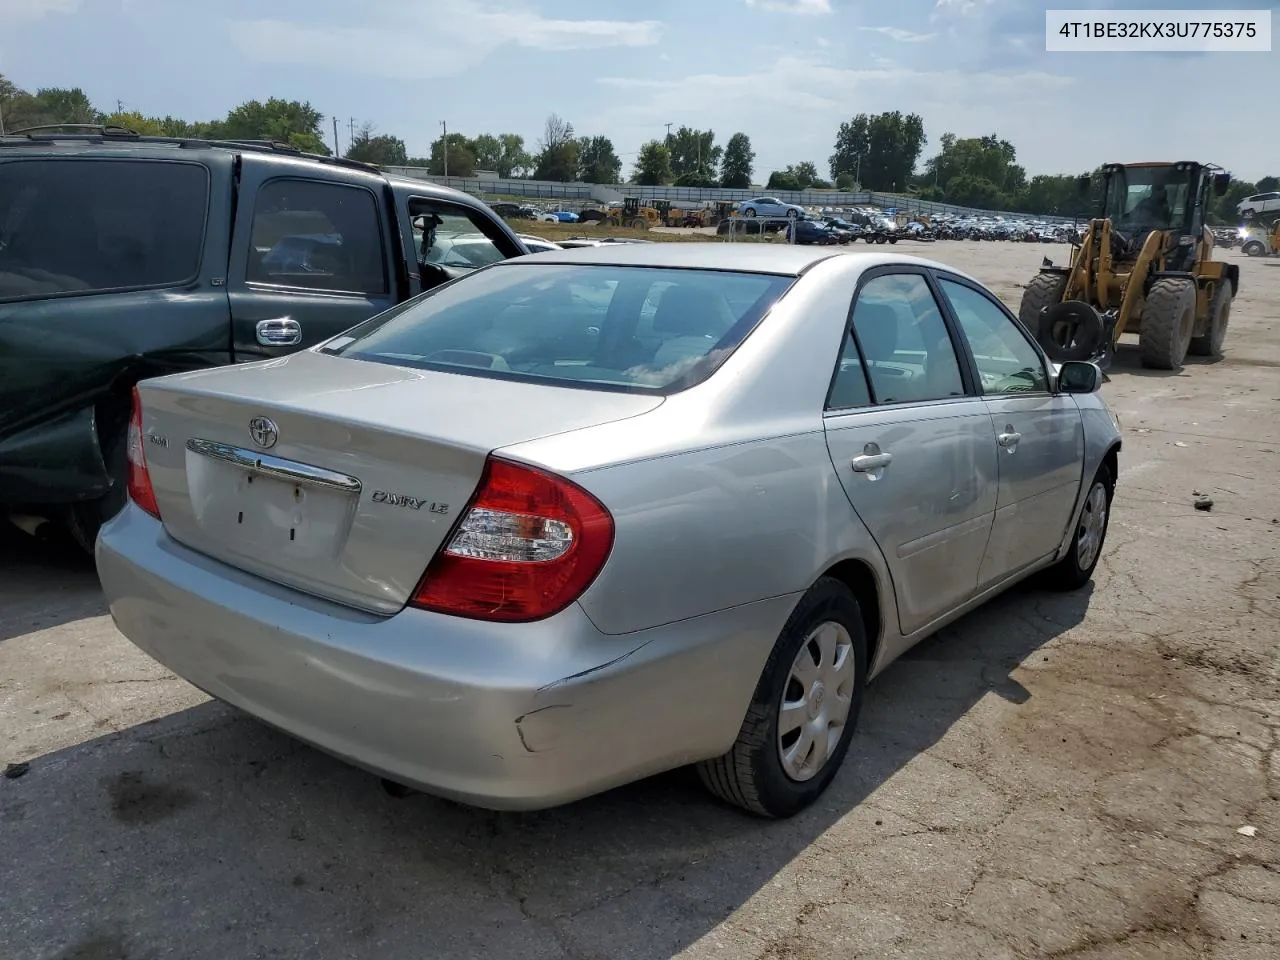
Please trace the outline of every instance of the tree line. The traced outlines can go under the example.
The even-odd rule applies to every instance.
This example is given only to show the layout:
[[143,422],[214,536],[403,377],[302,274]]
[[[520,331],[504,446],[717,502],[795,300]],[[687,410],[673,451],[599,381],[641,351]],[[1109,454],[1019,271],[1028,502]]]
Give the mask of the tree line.
[[[1077,174],[1027,176],[1012,143],[994,134],[964,138],[948,132],[940,136],[937,153],[921,162],[927,140],[921,116],[893,111],[876,114],[859,113],[839,126],[827,164],[829,179],[823,177],[815,161],[801,161],[770,173],[764,189],[771,191],[818,189],[861,190],[900,194],[976,208],[1061,216],[1088,216],[1097,208],[1098,170],[1093,171],[1094,195],[1080,194]],[[523,136],[513,133],[443,134],[432,143],[427,157],[410,156],[401,137],[377,133],[369,123],[350,130],[345,157],[386,166],[420,166],[437,175],[472,176],[478,170],[494,171],[501,177],[619,185],[625,167],[610,137],[578,134],[572,123],[553,113],[546,119],[539,142],[528,147]],[[80,88],[44,88],[30,94],[0,75],[0,125],[9,131],[44,124],[108,124],[127,128],[140,134],[213,139],[265,139],[283,142],[309,152],[331,155],[322,114],[309,103],[272,98],[240,104],[221,119],[194,122],[175,117],[152,117],[118,107],[115,111],[99,110]],[[635,184],[750,189],[754,183],[756,155],[749,135],[736,131],[721,147],[713,131],[682,127],[662,138],[641,144],[628,179]],[[1256,183],[1233,180],[1226,195],[1214,198],[1213,218],[1235,223],[1237,202],[1250,194],[1280,189],[1280,177],[1266,177]]]

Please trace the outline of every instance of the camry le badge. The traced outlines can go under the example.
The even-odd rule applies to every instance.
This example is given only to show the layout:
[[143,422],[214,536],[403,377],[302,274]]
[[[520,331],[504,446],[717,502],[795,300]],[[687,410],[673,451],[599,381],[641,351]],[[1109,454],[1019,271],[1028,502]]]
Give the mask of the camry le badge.
[[264,449],[269,449],[275,445],[278,439],[278,427],[270,418],[258,416],[253,418],[249,422],[249,431],[251,438],[256,445]]
[[392,493],[380,490],[375,490],[372,495],[372,502],[416,510],[420,510],[426,505],[430,512],[438,514],[447,514],[449,505],[437,502],[429,502],[423,498],[417,498],[401,494]]

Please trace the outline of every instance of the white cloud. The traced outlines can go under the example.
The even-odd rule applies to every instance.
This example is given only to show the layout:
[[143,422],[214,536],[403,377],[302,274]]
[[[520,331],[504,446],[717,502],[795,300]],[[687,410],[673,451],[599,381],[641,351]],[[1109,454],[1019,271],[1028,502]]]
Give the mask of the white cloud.
[[831,0],[746,0],[746,6],[754,8],[772,11],[806,14],[825,14],[831,12]]
[[880,33],[896,41],[906,43],[915,43],[928,42],[936,37],[935,33],[922,34],[895,27],[880,26],[876,27],[859,27],[861,31]]
[[12,24],[25,20],[38,20],[49,14],[64,14],[76,12],[80,5],[80,0],[0,0],[0,24]]
[[[656,21],[574,20],[545,18],[531,11],[495,10],[470,0],[424,0],[411,12],[398,11],[395,22],[363,26],[294,22],[271,19],[234,21],[231,25],[232,41],[249,57],[262,62],[311,64],[337,61],[358,72],[399,79],[417,79],[457,75],[485,60],[492,53],[507,44],[547,51],[650,46],[659,42],[663,25]],[[368,23],[370,10],[359,10],[360,19]]]
[[968,16],[992,4],[995,0],[935,0],[935,11],[940,14],[953,14],[961,16]]
[[1049,108],[1061,100],[1061,92],[1075,83],[1073,78],[1044,72],[992,73],[945,69],[915,71],[875,57],[862,69],[831,67],[812,57],[784,56],[741,74],[707,73],[669,79],[606,77],[597,81],[612,90],[607,111],[583,119],[581,129],[601,129],[620,143],[641,142],[667,120],[715,130],[721,141],[737,129],[751,133],[758,155],[757,178],[798,160],[826,161],[837,126],[858,111],[871,113],[905,108],[924,116],[932,143],[947,129],[962,135],[979,135],[997,129],[1018,144],[1052,137],[1053,125],[1040,122],[1057,114]]

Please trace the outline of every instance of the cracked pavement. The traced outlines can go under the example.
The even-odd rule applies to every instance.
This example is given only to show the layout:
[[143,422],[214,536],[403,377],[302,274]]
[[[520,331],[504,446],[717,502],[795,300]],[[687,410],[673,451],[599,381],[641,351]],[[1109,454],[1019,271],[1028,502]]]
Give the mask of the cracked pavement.
[[[1280,652],[1280,263],[1219,253],[1241,263],[1242,279],[1222,362],[1191,362],[1178,376],[1139,369],[1134,346],[1123,347],[1105,392],[1121,416],[1126,440],[1110,533],[1092,588],[1067,597],[1019,587],[917,647],[872,684],[845,768],[816,807],[790,822],[763,823],[712,802],[687,772],[675,772],[567,807],[535,814],[492,814],[421,796],[393,799],[371,778],[207,699],[126,643],[105,614],[92,566],[64,548],[0,532],[0,764],[30,761],[27,774],[0,783],[0,958],[43,960],[419,957],[800,960],[823,958],[1167,960],[1273,960],[1280,955]],[[1033,245],[941,243],[916,249],[974,273],[1014,304],[1046,249]],[[1196,492],[1213,496],[1212,511],[1194,510]]]

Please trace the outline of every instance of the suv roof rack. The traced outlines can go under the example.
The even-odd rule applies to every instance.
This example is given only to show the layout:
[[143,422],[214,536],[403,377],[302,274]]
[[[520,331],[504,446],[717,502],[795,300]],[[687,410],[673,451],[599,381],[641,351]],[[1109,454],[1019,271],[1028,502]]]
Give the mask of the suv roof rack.
[[95,124],[46,124],[10,131],[0,137],[0,146],[23,146],[71,141],[87,143],[122,143],[172,146],[181,149],[219,148],[256,152],[284,154],[316,162],[371,172],[381,172],[381,167],[375,164],[339,157],[306,152],[290,144],[278,141],[261,139],[215,139],[143,135],[123,126]]

